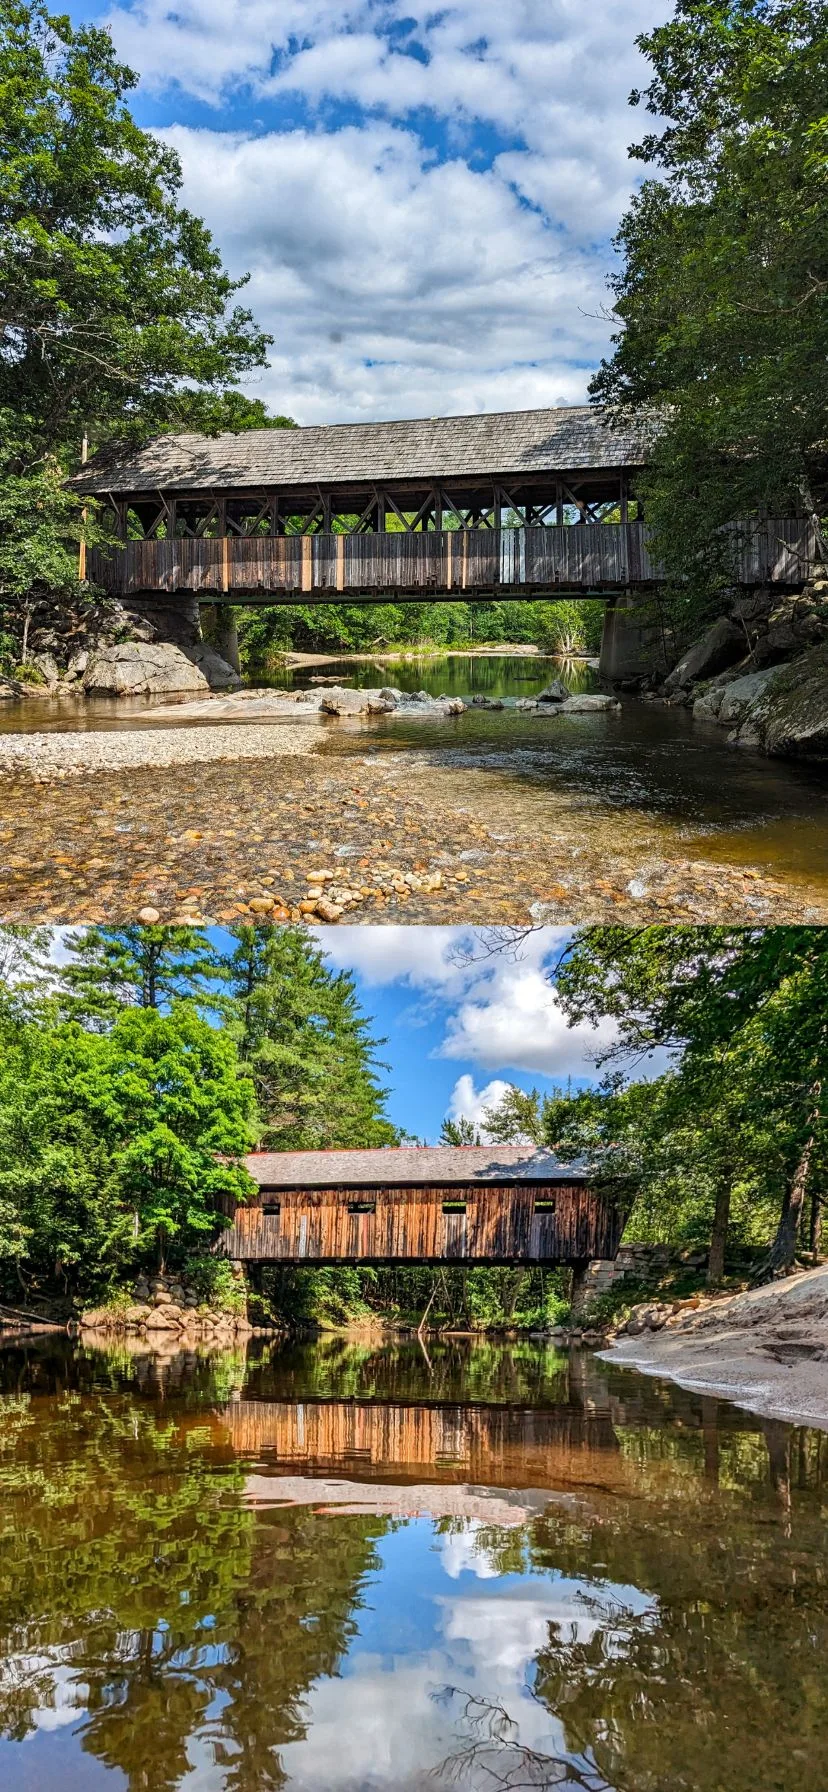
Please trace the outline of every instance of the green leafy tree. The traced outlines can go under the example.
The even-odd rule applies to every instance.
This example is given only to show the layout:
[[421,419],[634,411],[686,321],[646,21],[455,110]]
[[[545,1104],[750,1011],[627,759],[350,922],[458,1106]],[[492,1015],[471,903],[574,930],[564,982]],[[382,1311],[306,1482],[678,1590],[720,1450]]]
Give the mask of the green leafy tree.
[[66,17],[51,16],[40,0],[1,0],[0,19],[0,403],[11,406],[46,450],[58,451],[87,432],[96,440],[111,436],[115,419],[142,432],[166,423],[184,382],[216,392],[263,363],[269,339],[256,328],[250,312],[232,304],[242,282],[230,280],[204,223],[180,206],[181,166],[173,150],[136,126],[125,100],[138,78],[117,60],[110,33],[95,26],[72,27]]
[[381,1145],[397,1142],[397,1131],[384,1116],[385,1091],[377,1079],[376,1041],[360,1008],[353,979],[348,973],[333,973],[306,933],[294,928],[241,926],[231,930],[236,944],[223,963],[229,998],[228,1016],[238,1041],[241,1061],[253,1081],[263,1126],[263,1143],[275,1149]]
[[200,1005],[211,1005],[211,988],[221,975],[219,960],[204,930],[192,925],[126,925],[122,927],[93,926],[69,935],[66,944],[72,956],[60,975],[67,994],[69,1015],[87,1024],[112,1022],[124,1006],[163,1007],[178,999],[188,998]]
[[614,1017],[619,1037],[608,1057],[639,1062],[659,1049],[674,1055],[674,1064],[652,1088],[626,1091],[617,1078],[602,1092],[548,1105],[543,1126],[550,1143],[579,1150],[590,1143],[610,1173],[631,1175],[633,1188],[668,1168],[691,1184],[701,1165],[713,1199],[711,1276],[720,1277],[734,1189],[779,1217],[766,1268],[769,1274],[789,1267],[810,1205],[810,1244],[816,1249],[828,1162],[828,943],[823,929],[803,927],[752,929],[676,927],[583,929],[558,971],[558,996],[571,1023]]
[[222,1209],[244,1200],[253,1186],[240,1161],[253,1139],[254,1104],[251,1083],[239,1075],[236,1049],[227,1032],[208,1025],[184,1002],[164,1016],[153,1009],[125,1008],[106,1033],[89,1032],[73,1021],[51,1026],[26,1025],[4,1054],[0,1070],[0,1211],[7,1219],[0,1237],[0,1259],[23,1287],[60,1287],[81,1297],[107,1290],[138,1258],[163,1260],[171,1243],[179,1257],[217,1235]]
[[798,510],[814,516],[827,507],[825,444],[828,412],[828,8],[823,0],[677,0],[673,18],[637,40],[653,70],[649,87],[630,96],[653,116],[655,126],[631,152],[651,170],[623,219],[617,241],[624,264],[612,283],[620,327],[614,353],[593,382],[593,395],[623,414],[655,406],[663,420],[644,494],[658,552],[671,576],[675,606],[689,624],[702,602],[711,604],[729,580],[730,560],[720,525]]

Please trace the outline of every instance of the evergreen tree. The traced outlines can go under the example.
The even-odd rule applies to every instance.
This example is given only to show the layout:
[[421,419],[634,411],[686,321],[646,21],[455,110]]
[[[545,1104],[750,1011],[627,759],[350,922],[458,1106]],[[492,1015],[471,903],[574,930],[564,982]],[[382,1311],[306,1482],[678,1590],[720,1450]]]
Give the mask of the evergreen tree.
[[93,926],[69,935],[66,943],[73,956],[62,972],[68,1014],[86,1024],[110,1024],[125,1005],[156,1009],[168,1005],[174,1000],[186,998],[202,1006],[211,1004],[211,987],[221,975],[219,960],[203,929],[192,925],[126,925],[122,927]]
[[239,1044],[240,1060],[253,1081],[263,1126],[262,1144],[275,1149],[394,1144],[399,1135],[384,1115],[385,1093],[376,1075],[379,1066],[375,1054],[378,1044],[360,1010],[353,978],[347,972],[333,973],[307,934],[300,929],[263,925],[232,928],[235,945],[222,964],[229,995],[228,1017]]

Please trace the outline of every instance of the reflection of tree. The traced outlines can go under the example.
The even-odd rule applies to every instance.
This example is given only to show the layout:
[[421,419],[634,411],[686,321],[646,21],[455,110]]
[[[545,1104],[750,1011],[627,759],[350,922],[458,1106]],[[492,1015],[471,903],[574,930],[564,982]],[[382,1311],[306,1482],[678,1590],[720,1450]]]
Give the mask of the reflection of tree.
[[121,1769],[132,1792],[172,1792],[189,1769],[195,1739],[216,1759],[227,1759],[225,1785],[249,1792],[282,1786],[277,1746],[302,1734],[301,1698],[316,1676],[335,1672],[353,1629],[353,1614],[383,1521],[331,1519],[319,1524],[308,1511],[289,1511],[262,1522],[242,1503],[243,1477],[210,1417],[180,1401],[166,1405],[70,1390],[49,1398],[5,1400],[0,1435],[0,1736],[22,1740],[33,1729],[35,1712],[53,1702],[58,1667],[76,1682],[83,1747],[108,1767]]
[[[567,1748],[577,1754],[591,1751],[609,1783],[633,1785],[637,1792],[743,1792],[790,1783],[791,1760],[797,1761],[796,1783],[811,1792],[828,1784],[828,1578],[824,1571],[826,1440],[805,1432],[795,1441],[799,1488],[782,1472],[793,1451],[781,1446],[777,1427],[719,1437],[719,1488],[704,1480],[705,1456],[710,1467],[710,1441],[701,1426],[694,1436],[637,1433],[625,1441],[640,1463],[639,1498],[623,1497],[588,1513],[549,1514],[532,1527],[531,1561],[535,1569],[548,1565],[589,1583],[581,1601],[585,1622],[569,1631],[551,1625],[548,1643],[537,1657],[535,1692],[563,1725]],[[618,1592],[625,1585],[648,1591],[653,1602],[645,1612]]]
[[459,1702],[459,1718],[466,1735],[434,1771],[433,1778],[444,1783],[499,1788],[504,1792],[550,1792],[554,1788],[565,1788],[570,1792],[620,1792],[620,1788],[610,1786],[591,1758],[554,1755],[534,1749],[520,1741],[519,1726],[503,1705],[449,1686],[439,1694],[444,1703]]

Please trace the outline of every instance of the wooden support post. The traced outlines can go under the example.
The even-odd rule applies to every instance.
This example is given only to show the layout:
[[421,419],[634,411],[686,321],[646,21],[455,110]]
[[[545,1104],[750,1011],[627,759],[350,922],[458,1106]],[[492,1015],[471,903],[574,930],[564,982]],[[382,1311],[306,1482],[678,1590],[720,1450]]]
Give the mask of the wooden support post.
[[[87,574],[87,553],[85,537],[82,535],[79,545],[78,568],[78,574],[79,582],[85,582]],[[86,465],[88,458],[88,436],[84,433],[81,449],[81,466]],[[82,531],[85,527],[88,516],[87,506],[83,506],[81,515]]]
[[377,493],[376,510],[376,533],[385,533],[387,528],[387,507],[385,493]]
[[621,473],[619,513],[621,523],[625,524],[629,521],[628,488],[628,484],[626,474]]
[[557,526],[563,526],[564,522],[564,507],[562,482],[557,479],[556,484],[555,513],[555,521]]

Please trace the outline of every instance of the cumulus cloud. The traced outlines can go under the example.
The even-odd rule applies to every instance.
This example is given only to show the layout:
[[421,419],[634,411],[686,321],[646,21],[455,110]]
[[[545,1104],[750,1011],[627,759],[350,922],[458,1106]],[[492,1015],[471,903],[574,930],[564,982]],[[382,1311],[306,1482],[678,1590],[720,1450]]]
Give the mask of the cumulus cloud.
[[595,1060],[615,1040],[615,1022],[606,1021],[595,1028],[585,1025],[570,1028],[545,969],[540,964],[499,962],[485,979],[470,989],[450,1016],[440,1056],[473,1062],[487,1068],[504,1067],[554,1078],[594,1074]]
[[[577,0],[458,0],[444,8],[398,0],[136,0],[111,7],[105,16],[119,52],[168,103],[172,119],[167,135],[183,159],[186,202],[207,218],[233,273],[251,270],[249,297],[257,316],[276,338],[271,368],[256,389],[303,422],[505,409],[580,401],[611,333],[603,315],[610,237],[631,189],[629,89],[646,77],[635,37],[669,12],[668,0],[598,0],[589,8]],[[241,133],[174,124],[179,94],[208,105],[219,123],[223,105],[251,120]]]
[[504,1080],[495,1078],[478,1090],[475,1085],[473,1075],[464,1072],[458,1079],[453,1088],[447,1112],[448,1118],[456,1121],[467,1120],[480,1130],[484,1143],[488,1137],[484,1123],[487,1113],[500,1105],[509,1092],[510,1084]]

